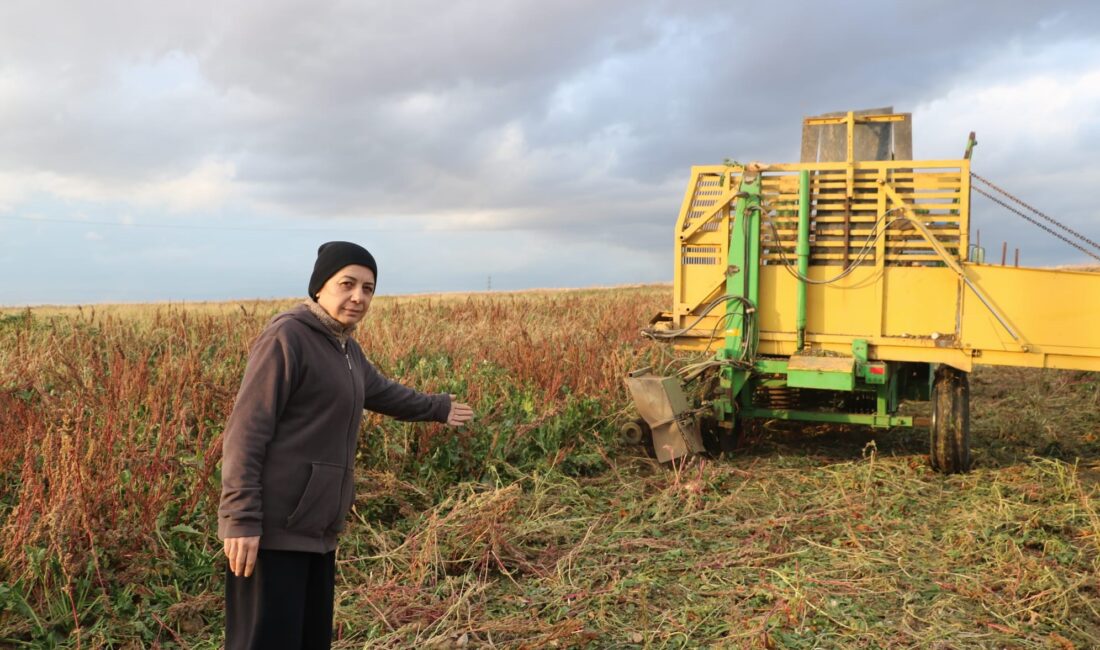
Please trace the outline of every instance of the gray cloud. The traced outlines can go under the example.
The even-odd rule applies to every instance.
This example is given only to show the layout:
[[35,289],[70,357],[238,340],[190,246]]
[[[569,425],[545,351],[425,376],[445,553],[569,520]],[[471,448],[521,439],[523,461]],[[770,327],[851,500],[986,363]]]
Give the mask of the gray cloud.
[[[797,157],[800,117],[824,111],[885,105],[937,115],[935,103],[967,89],[1013,83],[1023,76],[1088,70],[1098,49],[1100,6],[1090,2],[805,3],[752,8],[714,1],[517,2],[513,1],[332,3],[328,2],[150,3],[107,0],[95,3],[9,2],[0,7],[0,174],[53,174],[52,192],[77,185],[84,200],[100,200],[92,187],[107,186],[104,197],[124,205],[129,194],[156,198],[163,182],[197,175],[224,209],[292,218],[405,218],[417,226],[539,229],[558,242],[611,241],[643,255],[665,250],[690,164],[718,163],[727,157],[781,161]],[[1082,227],[1095,220],[1083,195],[1061,190],[1052,198],[1013,161],[1053,159],[1041,142],[1011,141],[998,151],[983,141],[978,160],[996,175],[1047,199],[1048,205]],[[1096,119],[1082,115],[1078,141],[1061,142],[1060,159],[1095,180]],[[915,143],[960,149],[967,125],[945,137],[917,121]],[[1065,58],[1075,46],[1087,56]],[[186,194],[187,184],[168,188]]]

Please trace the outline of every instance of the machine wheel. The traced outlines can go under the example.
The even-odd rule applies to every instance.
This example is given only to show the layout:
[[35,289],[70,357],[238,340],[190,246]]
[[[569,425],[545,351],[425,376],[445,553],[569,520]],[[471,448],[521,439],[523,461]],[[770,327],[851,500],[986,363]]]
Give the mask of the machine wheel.
[[625,423],[621,428],[620,433],[624,442],[629,445],[638,445],[642,446],[650,458],[656,458],[656,453],[653,442],[652,431],[647,422],[641,418],[636,418]]
[[930,456],[931,464],[934,469],[947,474],[965,472],[970,469],[969,429],[969,385],[967,373],[945,365],[940,365],[935,373],[931,397],[933,408],[930,432],[931,451]]
[[721,427],[715,417],[711,416],[700,417],[699,424],[701,436],[708,455],[714,458],[718,458],[724,453],[732,453],[738,448],[742,432],[742,419],[736,419],[732,429]]

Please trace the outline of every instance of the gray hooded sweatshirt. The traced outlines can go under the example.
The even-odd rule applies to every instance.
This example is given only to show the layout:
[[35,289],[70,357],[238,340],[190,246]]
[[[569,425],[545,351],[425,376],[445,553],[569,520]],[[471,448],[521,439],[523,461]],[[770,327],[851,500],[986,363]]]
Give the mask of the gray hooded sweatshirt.
[[326,316],[304,304],[275,316],[252,345],[242,384],[223,436],[222,494],[218,513],[219,538],[259,536],[262,549],[302,551],[322,553],[334,550],[354,498],[354,459],[363,409],[367,409],[407,421],[446,421],[451,406],[448,394],[427,395],[413,390],[383,377],[366,358],[356,341],[320,320]]

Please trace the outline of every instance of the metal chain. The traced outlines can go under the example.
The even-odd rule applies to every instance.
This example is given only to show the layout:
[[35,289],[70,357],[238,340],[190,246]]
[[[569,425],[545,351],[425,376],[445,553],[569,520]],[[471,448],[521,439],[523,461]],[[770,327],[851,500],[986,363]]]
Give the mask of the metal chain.
[[[1100,245],[1083,235],[1068,227],[1023,201],[976,173],[971,172],[971,176],[1003,195],[1009,199],[1058,227],[1066,231],[1100,251]],[[977,191],[990,198],[990,195],[980,190]],[[1021,214],[1018,211],[1012,210],[1018,214]],[[1000,205],[1005,205],[999,201]],[[1093,257],[1097,256],[1090,253]]]
[[1088,250],[1077,243],[1030,217],[1021,211],[1013,207],[996,197],[978,187],[972,186],[972,189],[1018,215],[1033,224],[1100,262],[1100,256]]

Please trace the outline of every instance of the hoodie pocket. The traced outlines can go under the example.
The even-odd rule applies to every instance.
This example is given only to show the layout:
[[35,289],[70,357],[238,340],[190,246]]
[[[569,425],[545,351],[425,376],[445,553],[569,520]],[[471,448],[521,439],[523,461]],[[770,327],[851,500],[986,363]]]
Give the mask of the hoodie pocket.
[[339,533],[344,530],[348,513],[352,507],[356,493],[353,470],[348,468],[344,479],[349,488],[340,494],[342,497],[336,519],[330,528],[330,532]]
[[337,516],[340,506],[341,488],[345,471],[344,466],[314,461],[311,465],[311,474],[306,486],[294,510],[287,519],[286,528],[290,530],[320,535],[325,529],[329,527]]

